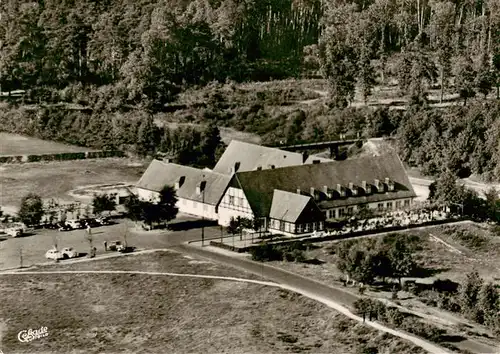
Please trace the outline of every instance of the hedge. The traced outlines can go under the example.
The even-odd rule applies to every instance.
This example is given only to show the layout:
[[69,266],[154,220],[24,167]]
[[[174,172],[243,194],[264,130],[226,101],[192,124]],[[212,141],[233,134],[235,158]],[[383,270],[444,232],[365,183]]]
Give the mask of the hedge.
[[62,153],[56,154],[45,154],[37,155],[39,154],[11,156],[13,155],[5,156],[0,156],[0,164],[7,163],[35,162],[44,161],[63,161],[76,160],[89,159],[100,158],[119,157],[123,157],[125,156],[124,152],[116,150],[112,150],[108,151],[79,152]]

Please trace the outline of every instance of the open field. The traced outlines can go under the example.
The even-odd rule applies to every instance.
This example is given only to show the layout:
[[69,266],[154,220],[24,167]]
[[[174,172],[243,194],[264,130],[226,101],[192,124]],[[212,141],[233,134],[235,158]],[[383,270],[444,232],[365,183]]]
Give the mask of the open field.
[[27,137],[15,134],[0,132],[0,155],[15,155],[38,154],[48,154],[63,153],[78,152],[95,151],[95,149],[64,144],[35,138],[31,137]]
[[[262,285],[220,280],[141,275],[98,274],[30,275],[1,275],[0,341],[2,350],[7,353],[119,353],[281,353],[294,352],[317,353],[360,353],[363,348],[370,347],[378,348],[378,353],[422,353],[420,349],[389,335],[380,333],[345,317],[321,304],[290,292]],[[154,257],[147,256],[123,257],[130,261],[127,267],[142,271],[145,263],[147,269],[160,269],[185,273],[203,272],[213,267],[221,277],[235,272],[216,265],[196,262],[173,252]],[[49,336],[26,343],[17,341],[17,333],[24,329],[43,327],[47,327]],[[123,267],[114,261],[93,262],[101,271]],[[84,264],[71,267],[76,269]]]
[[0,205],[7,210],[18,207],[22,196],[30,192],[34,192],[44,198],[58,198],[64,200],[73,200],[67,193],[80,186],[123,182],[128,183],[136,183],[147,166],[148,162],[128,159],[109,158],[107,159],[79,160],[44,163],[16,164],[0,166]]

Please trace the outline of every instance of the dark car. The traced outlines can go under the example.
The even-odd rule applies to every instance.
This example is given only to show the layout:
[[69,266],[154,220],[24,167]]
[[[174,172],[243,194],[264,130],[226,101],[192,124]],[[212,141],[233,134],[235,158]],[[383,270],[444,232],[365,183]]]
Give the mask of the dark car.
[[90,226],[91,227],[97,227],[102,225],[95,219],[93,218],[84,218],[86,219],[81,219],[79,220],[83,226],[84,227]]
[[56,226],[58,226],[59,231],[71,231],[73,228],[69,225],[65,223],[60,223]]

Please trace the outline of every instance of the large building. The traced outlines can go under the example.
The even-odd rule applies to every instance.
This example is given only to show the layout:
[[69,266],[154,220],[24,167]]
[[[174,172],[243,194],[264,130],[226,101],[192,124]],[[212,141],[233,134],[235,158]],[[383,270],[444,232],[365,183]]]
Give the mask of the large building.
[[228,225],[232,217],[260,218],[266,230],[272,232],[290,234],[308,233],[323,230],[325,220],[340,218],[353,214],[362,207],[380,210],[395,210],[409,207],[416,196],[401,162],[395,152],[387,152],[378,156],[370,156],[351,158],[343,161],[309,158],[304,161],[301,154],[287,152],[277,149],[233,141],[219,161],[213,171],[199,169],[158,161],[153,161],[137,185],[137,194],[144,199],[154,199],[165,184],[175,186],[179,199],[179,208],[181,212],[216,220],[222,225]]

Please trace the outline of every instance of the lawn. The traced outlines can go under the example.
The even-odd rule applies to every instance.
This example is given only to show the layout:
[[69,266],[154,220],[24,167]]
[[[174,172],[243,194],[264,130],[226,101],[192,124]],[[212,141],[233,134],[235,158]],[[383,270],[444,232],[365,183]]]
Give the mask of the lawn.
[[[330,353],[360,353],[364,347],[377,347],[380,353],[420,353],[424,351],[400,339],[381,333],[345,317],[321,304],[293,293],[261,285],[219,280],[171,277],[167,276],[86,274],[78,275],[20,275],[1,275],[0,292],[2,303],[0,310],[0,328],[1,348],[6,353],[112,353],[285,353],[289,352]],[[193,273],[211,269],[219,275],[234,275],[235,271],[213,264],[199,263],[174,253],[126,257],[126,258],[74,265],[70,269],[94,267],[101,269],[115,269],[123,267],[139,270],[153,269]],[[17,333],[24,329],[43,327],[47,327],[49,336],[26,343],[17,341]]]
[[128,159],[111,158],[107,159],[78,160],[57,162],[18,164],[7,164],[0,166],[0,205],[7,208],[18,207],[22,196],[30,192],[34,192],[44,198],[57,198],[72,201],[71,197],[66,193],[80,186],[123,182],[130,183],[136,183],[147,166],[148,162]]
[[64,144],[56,142],[38,139],[31,137],[27,137],[15,134],[0,132],[0,155],[15,155],[38,154],[44,154],[65,153],[78,152],[95,151],[94,149]]
[[[420,267],[426,270],[423,275],[416,280],[420,283],[431,283],[436,279],[448,279],[459,283],[463,282],[467,274],[476,270],[484,280],[500,284],[500,236],[497,230],[481,224],[470,223],[456,226],[440,226],[422,230],[414,230],[404,234],[417,236],[415,244],[419,246],[415,253],[415,258]],[[460,314],[449,312],[437,307],[427,305],[420,297],[408,292],[400,291],[395,303],[402,306],[416,315],[423,321],[447,330],[448,333],[461,336],[493,346],[499,345],[500,338],[494,340],[489,329],[467,320]],[[307,262],[271,262],[273,265],[334,286],[343,286],[341,280],[345,277],[336,266],[336,256],[331,250],[335,243],[331,241],[311,245],[309,250],[304,253]],[[389,286],[378,286],[365,292],[368,296],[391,301],[392,294]],[[357,287],[348,287],[349,292],[357,293]],[[437,237],[445,243],[436,240],[433,236]],[[483,336],[490,336],[489,341]]]

